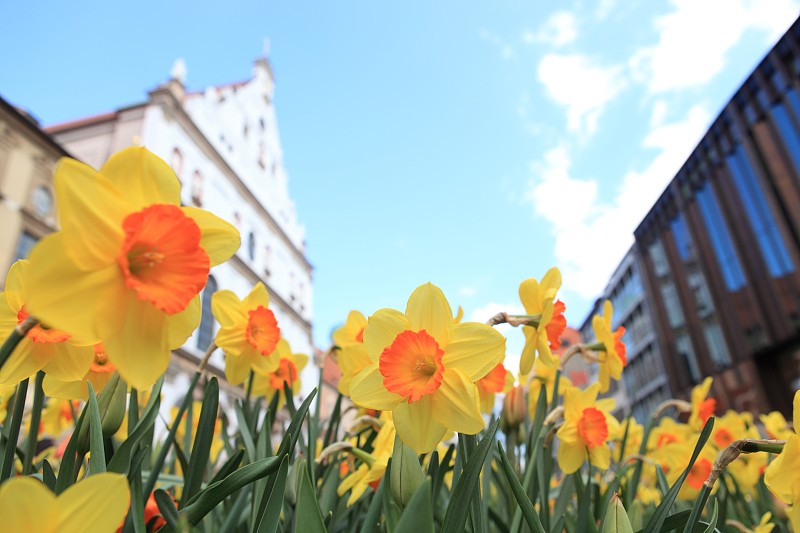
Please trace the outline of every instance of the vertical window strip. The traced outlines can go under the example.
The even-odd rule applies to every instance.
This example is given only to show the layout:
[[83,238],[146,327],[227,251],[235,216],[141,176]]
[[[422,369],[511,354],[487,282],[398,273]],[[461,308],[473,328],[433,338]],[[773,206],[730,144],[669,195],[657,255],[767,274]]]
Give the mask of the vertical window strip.
[[746,280],[729,232],[723,218],[715,196],[709,184],[705,184],[697,193],[698,204],[709,234],[712,246],[716,255],[728,291],[735,291],[746,285]]

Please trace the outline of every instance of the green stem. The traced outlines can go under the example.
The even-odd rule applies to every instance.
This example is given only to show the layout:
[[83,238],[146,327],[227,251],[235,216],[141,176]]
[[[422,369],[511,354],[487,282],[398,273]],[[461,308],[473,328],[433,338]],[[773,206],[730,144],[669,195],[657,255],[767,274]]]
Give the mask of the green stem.
[[19,436],[29,381],[29,377],[18,384],[14,405],[14,409],[9,429],[6,440],[6,446],[4,450],[2,466],[0,464],[0,484],[8,479],[11,475],[13,468],[14,457]]
[[770,442],[746,441],[742,447],[742,452],[746,453],[765,452],[775,454],[781,454],[784,448],[785,442]]
[[44,372],[40,370],[36,375],[33,405],[31,413],[31,419],[22,473],[25,475],[30,474],[32,467],[38,441],[38,435],[44,398],[43,386]]

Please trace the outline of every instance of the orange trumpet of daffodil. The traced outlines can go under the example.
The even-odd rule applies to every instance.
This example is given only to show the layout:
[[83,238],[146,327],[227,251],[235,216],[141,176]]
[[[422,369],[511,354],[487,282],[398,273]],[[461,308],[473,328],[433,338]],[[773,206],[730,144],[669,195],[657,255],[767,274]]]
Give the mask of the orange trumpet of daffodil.
[[200,303],[198,294],[206,283],[210,268],[228,259],[239,246],[239,234],[234,227],[208,212],[196,208],[180,206],[180,182],[166,163],[144,148],[131,147],[112,155],[99,172],[74,159],[62,158],[55,169],[54,182],[61,230],[43,239],[33,249],[30,258],[29,311],[46,324],[81,337],[103,342],[109,358],[125,381],[140,390],[148,387],[167,369],[171,350],[182,345],[200,322]]
[[268,290],[260,281],[242,301],[232,292],[228,290],[217,291],[212,297],[212,312],[221,326],[214,342],[224,351],[226,356],[225,371],[228,381],[235,386],[243,383],[251,370],[264,373],[272,372],[278,367],[279,357],[276,350],[280,337],[280,329],[273,313],[268,307],[269,303]]
[[263,372],[258,369],[254,369],[252,392],[257,395],[264,395],[269,403],[275,393],[280,395],[279,406],[283,405],[285,401],[283,394],[285,382],[289,387],[294,396],[300,392],[301,385],[300,374],[309,361],[309,357],[305,354],[298,353],[294,354],[288,342],[282,338],[278,342],[275,354],[278,360],[278,364],[274,370],[269,372]]
[[73,381],[66,381],[58,379],[53,375],[46,375],[43,384],[44,392],[49,396],[64,399],[88,399],[88,390],[87,381],[92,383],[94,391],[98,394],[104,389],[116,370],[115,366],[108,361],[108,357],[101,342],[93,347],[94,358],[87,372],[81,379]]
[[540,316],[538,326],[528,325],[523,326],[523,330],[526,340],[521,357],[520,366],[520,374],[527,375],[531,370],[537,353],[542,362],[549,366],[557,366],[558,360],[552,356],[551,349],[557,349],[560,345],[559,337],[566,326],[566,320],[563,314],[566,308],[562,301],[555,301],[556,294],[561,285],[562,280],[560,271],[556,268],[552,268],[544,276],[540,282],[533,278],[526,279],[520,284],[519,291],[520,299],[528,315]]
[[625,331],[623,327],[618,328],[617,331],[612,332],[613,307],[610,300],[606,300],[603,307],[603,315],[594,315],[592,322],[592,327],[598,342],[603,344],[598,367],[599,374],[598,379],[601,385],[601,392],[607,392],[610,386],[610,378],[621,380],[622,371],[627,363],[625,345],[620,340]]
[[508,393],[514,385],[514,376],[504,367],[503,363],[500,363],[476,383],[480,397],[481,407],[481,411],[490,415],[495,405],[495,395],[498,393]]
[[0,515],[3,521],[3,529],[7,531],[34,533],[75,533],[91,531],[96,533],[115,532],[123,521],[128,511],[130,495],[127,479],[124,475],[112,473],[101,473],[89,477],[73,485],[58,496],[53,493],[40,481],[32,477],[18,477],[5,482],[0,488]]
[[371,363],[351,381],[350,391],[353,402],[367,408],[392,411],[394,423],[402,441],[419,453],[426,453],[433,450],[448,430],[474,435],[484,427],[476,383],[504,359],[505,338],[489,326],[472,322],[456,323],[449,303],[439,288],[429,283],[417,288],[409,298],[405,313],[390,309],[381,309],[369,318],[364,334],[364,342]]
[[[93,351],[90,342],[76,340],[71,334],[39,324],[30,330],[0,370],[0,384],[15,384],[41,370],[56,379],[68,381],[81,379],[91,364]],[[13,264],[8,273],[4,293],[0,293],[0,338],[6,339],[14,328],[28,317],[28,300],[30,289],[29,277],[30,265],[27,260],[20,260]]]
[[609,413],[615,406],[614,398],[596,399],[600,389],[600,383],[594,383],[584,391],[574,387],[568,387],[564,395],[564,422],[557,434],[560,440],[557,458],[560,468],[567,474],[577,471],[587,459],[594,466],[602,470],[608,469],[610,465],[610,450],[608,443],[619,431],[619,422]]

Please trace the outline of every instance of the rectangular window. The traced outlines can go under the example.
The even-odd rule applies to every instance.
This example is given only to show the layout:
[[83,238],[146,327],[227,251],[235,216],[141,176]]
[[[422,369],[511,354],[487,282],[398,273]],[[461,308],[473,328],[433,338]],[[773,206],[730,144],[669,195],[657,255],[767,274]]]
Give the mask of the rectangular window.
[[26,259],[34,245],[38,242],[38,238],[26,231],[24,231],[20,236],[16,249],[15,254],[15,261],[21,259]]
[[676,351],[683,360],[693,383],[699,382],[702,376],[689,338],[685,333],[676,339]]
[[731,362],[727,347],[719,325],[715,321],[707,324],[703,327],[706,344],[712,359],[717,369],[721,369],[730,366]]
[[683,215],[679,213],[676,218],[671,221],[671,228],[678,252],[682,260],[686,261],[692,257],[692,239],[685,221]]
[[660,240],[656,240],[649,248],[648,252],[650,256],[656,276],[660,277],[669,274],[669,268],[662,242]]
[[737,189],[745,207],[747,217],[756,236],[758,245],[770,273],[773,277],[783,276],[794,271],[794,267],[781,235],[775,219],[770,209],[764,192],[759,183],[753,167],[747,156],[743,146],[739,144],[733,153],[729,154],[726,158]]
[[772,106],[771,111],[773,120],[780,134],[782,140],[794,164],[796,173],[800,174],[800,134],[795,123],[783,103],[780,102]]
[[711,315],[714,311],[714,306],[705,278],[701,272],[697,271],[690,273],[687,277],[687,283],[693,293],[698,316],[701,318],[705,318]]
[[719,265],[728,291],[736,291],[746,285],[746,280],[728,228],[723,217],[718,203],[710,185],[706,183],[696,194],[697,201],[703,218]]
[[676,287],[672,282],[668,282],[663,284],[660,289],[669,324],[673,329],[682,326],[684,323],[684,317]]

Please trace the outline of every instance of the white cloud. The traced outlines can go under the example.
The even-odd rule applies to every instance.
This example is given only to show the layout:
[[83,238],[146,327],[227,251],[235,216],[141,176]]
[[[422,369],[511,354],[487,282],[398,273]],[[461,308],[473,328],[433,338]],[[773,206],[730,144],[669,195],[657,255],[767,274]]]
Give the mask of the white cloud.
[[477,292],[476,288],[469,286],[465,286],[458,289],[458,294],[463,297],[467,298],[475,296]]
[[598,120],[606,104],[616,96],[624,86],[624,81],[621,76],[622,68],[615,66],[608,67],[595,64],[586,56],[578,54],[565,55],[555,54],[547,54],[542,58],[538,68],[538,78],[545,87],[550,98],[567,108],[567,126],[570,131],[579,131],[592,135],[596,130]]
[[765,41],[773,42],[797,16],[800,4],[797,0],[672,0],[674,10],[656,19],[655,24],[659,32],[659,39],[656,45],[639,50],[629,62],[635,78],[647,85],[650,92],[659,93],[675,89],[691,87],[705,84],[721,71],[725,64],[727,53],[741,38],[746,29],[755,29],[765,34]]
[[573,42],[577,39],[578,34],[577,29],[577,19],[571,12],[565,11],[558,11],[549,17],[536,32],[527,31],[523,33],[522,38],[524,42],[529,44],[538,43],[545,43],[555,47],[560,47]]
[[547,220],[556,239],[555,255],[564,279],[564,291],[577,293],[586,298],[596,297],[603,289],[613,271],[633,241],[633,231],[686,159],[707,128],[711,118],[710,113],[700,106],[694,106],[683,120],[653,127],[641,145],[660,151],[643,171],[629,171],[613,200],[605,204],[597,203],[598,182],[574,178],[570,172],[571,163],[568,147],[562,144],[547,152],[542,161],[533,164],[535,177],[531,182],[526,198],[531,202],[537,214]]

